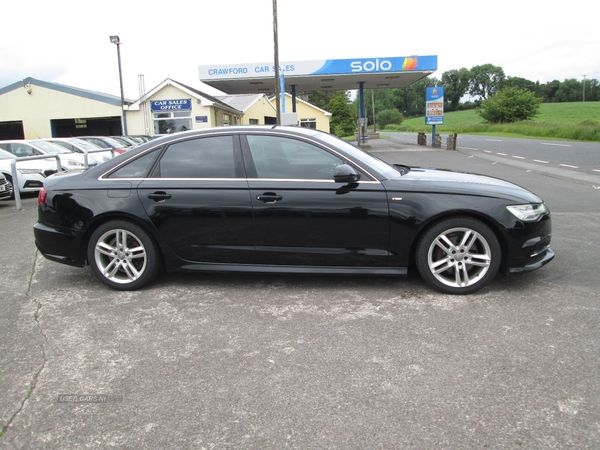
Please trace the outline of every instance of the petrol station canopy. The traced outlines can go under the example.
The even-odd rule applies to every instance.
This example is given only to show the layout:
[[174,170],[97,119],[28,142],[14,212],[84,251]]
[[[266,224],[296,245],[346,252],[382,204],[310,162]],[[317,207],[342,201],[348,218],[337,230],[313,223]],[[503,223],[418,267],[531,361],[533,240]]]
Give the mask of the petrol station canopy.
[[[284,62],[280,63],[280,76],[283,75],[285,87],[288,93],[293,85],[296,91],[344,90],[389,88],[405,88],[426,77],[437,70],[437,56],[410,56],[406,57],[390,57]],[[266,93],[275,91],[275,74],[273,62],[226,65],[208,65],[199,67],[199,75],[200,81],[229,94]]]

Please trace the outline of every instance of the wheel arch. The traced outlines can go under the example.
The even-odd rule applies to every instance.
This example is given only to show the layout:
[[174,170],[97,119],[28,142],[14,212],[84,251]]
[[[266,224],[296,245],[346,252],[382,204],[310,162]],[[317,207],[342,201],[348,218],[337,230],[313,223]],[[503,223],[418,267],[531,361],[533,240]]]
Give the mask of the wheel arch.
[[124,220],[136,224],[145,230],[155,242],[159,250],[161,262],[164,267],[165,259],[162,240],[150,222],[145,221],[134,215],[118,211],[120,212],[111,212],[96,216],[91,221],[86,228],[82,236],[79,250],[83,259],[87,265],[89,262],[87,256],[87,250],[91,236],[100,226],[110,221],[117,220]]
[[505,273],[508,269],[508,244],[505,236],[502,232],[502,225],[490,217],[477,211],[469,210],[457,210],[455,211],[449,211],[435,216],[423,223],[415,235],[410,247],[409,256],[409,266],[414,269],[416,266],[416,250],[418,243],[423,235],[432,227],[438,223],[445,220],[460,217],[466,217],[478,220],[490,228],[498,240],[501,250],[501,254],[500,271]]

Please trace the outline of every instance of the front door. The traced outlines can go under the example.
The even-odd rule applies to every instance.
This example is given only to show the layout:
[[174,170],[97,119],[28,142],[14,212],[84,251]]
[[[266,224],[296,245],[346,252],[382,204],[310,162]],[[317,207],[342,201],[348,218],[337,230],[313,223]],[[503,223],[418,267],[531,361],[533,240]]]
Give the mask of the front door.
[[311,266],[385,267],[387,263],[389,239],[388,204],[385,190],[377,180],[370,179],[366,174],[355,184],[336,183],[333,179],[333,169],[340,164],[349,163],[336,154],[311,142],[283,136],[267,136],[257,133],[248,135],[242,142],[254,215],[257,257],[257,263],[264,264]]

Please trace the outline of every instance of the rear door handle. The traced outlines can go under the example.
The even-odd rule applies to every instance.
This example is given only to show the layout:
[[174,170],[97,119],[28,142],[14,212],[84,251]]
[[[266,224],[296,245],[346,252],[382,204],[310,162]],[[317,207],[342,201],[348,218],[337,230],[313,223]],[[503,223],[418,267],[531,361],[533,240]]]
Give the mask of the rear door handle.
[[148,195],[148,198],[153,200],[157,202],[163,201],[171,198],[173,196],[162,191],[158,191]]
[[257,200],[261,201],[265,203],[274,203],[274,202],[282,200],[283,197],[274,193],[265,193],[261,195],[256,196]]

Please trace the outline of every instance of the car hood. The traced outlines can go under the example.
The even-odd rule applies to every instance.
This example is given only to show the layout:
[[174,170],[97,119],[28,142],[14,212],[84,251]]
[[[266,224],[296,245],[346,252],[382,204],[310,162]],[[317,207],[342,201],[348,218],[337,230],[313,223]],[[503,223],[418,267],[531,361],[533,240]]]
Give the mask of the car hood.
[[485,196],[497,198],[504,198],[510,201],[532,203],[541,203],[542,201],[537,195],[513,183],[501,179],[475,174],[438,169],[420,168],[411,168],[410,172],[398,178],[391,180],[386,180],[385,185],[388,190],[411,191],[456,194]]

